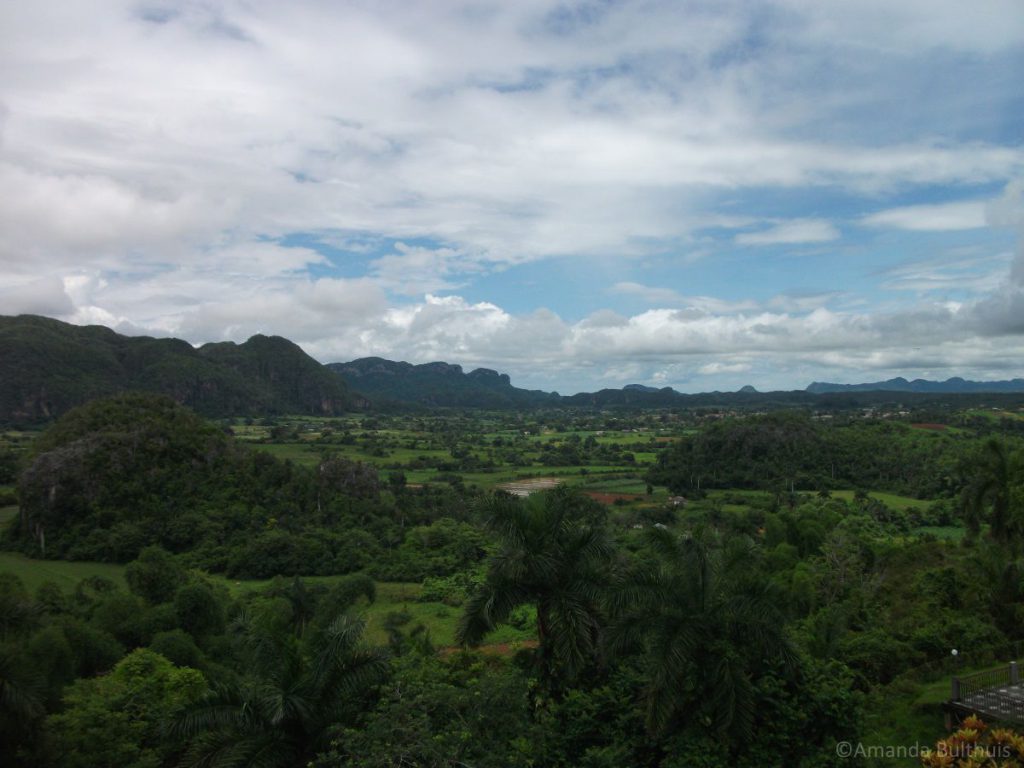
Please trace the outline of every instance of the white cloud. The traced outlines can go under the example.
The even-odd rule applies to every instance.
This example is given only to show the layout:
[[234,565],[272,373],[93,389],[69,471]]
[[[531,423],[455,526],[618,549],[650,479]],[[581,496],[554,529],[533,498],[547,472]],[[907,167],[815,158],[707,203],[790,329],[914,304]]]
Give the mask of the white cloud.
[[649,286],[633,282],[619,282],[610,287],[609,293],[633,296],[654,307],[681,307],[683,311],[696,315],[711,313],[725,314],[755,310],[759,308],[758,302],[751,300],[730,301],[709,296],[686,296],[672,289]]
[[735,363],[719,362],[717,361],[700,366],[697,370],[702,375],[719,375],[725,373],[741,373],[751,370],[751,365],[747,363]]
[[884,210],[864,217],[861,221],[866,226],[901,229],[915,231],[952,231],[982,228],[987,225],[986,206],[985,201],[961,201],[951,203],[908,206]]
[[685,300],[683,296],[673,289],[667,288],[647,286],[635,282],[626,281],[615,284],[608,290],[612,293],[634,296],[639,299],[652,305],[671,306],[681,304]]
[[0,285],[0,305],[4,314],[17,315],[15,314],[67,315],[73,311],[73,304],[61,281],[53,277],[45,277],[18,284]]
[[936,292],[980,295],[989,294],[1001,288],[1007,280],[1007,267],[1012,257],[1008,253],[987,254],[983,255],[969,254],[946,256],[901,264],[886,270],[886,278],[881,284],[882,289],[912,291],[920,293]]
[[840,238],[841,234],[837,227],[830,222],[818,219],[802,219],[798,220],[780,222],[764,230],[740,233],[735,236],[735,243],[742,245],[766,245],[815,243],[830,242]]
[[[690,373],[740,363],[765,376],[826,352],[857,365],[884,365],[913,344],[941,359],[978,366],[981,353],[1012,359],[1017,298],[992,271],[968,285],[978,298],[959,309],[923,302],[883,316],[836,307],[833,284],[767,301],[713,296],[691,262],[715,272],[722,242],[693,234],[718,227],[733,231],[736,245],[845,244],[845,218],[816,203],[819,195],[856,201],[871,227],[967,232],[981,224],[1022,229],[1019,181],[1024,161],[1014,118],[1024,21],[1014,0],[803,3],[791,0],[744,2],[596,4],[577,14],[556,0],[495,3],[251,1],[163,4],[117,0],[85,5],[39,0],[0,8],[0,289],[4,312],[26,307],[86,322],[185,335],[192,341],[243,337],[258,331],[287,335],[326,360],[375,354],[487,364],[535,377],[538,370]],[[481,275],[564,255],[614,263],[611,294],[647,303],[649,310],[625,315],[621,307],[511,311],[505,307],[535,304],[470,289]],[[896,287],[936,292],[970,277],[967,271],[918,269],[884,275]],[[998,200],[910,206],[919,187],[947,186],[951,195],[977,194],[974,185],[1010,184]],[[654,258],[691,270],[692,286],[651,284],[634,266]],[[301,233],[340,249],[330,263],[314,250],[281,245]],[[1024,252],[1018,252],[1010,278],[1024,285]],[[932,81],[941,65],[942,92],[911,87]],[[1002,346],[967,343],[999,332]]]
[[[568,24],[562,7],[544,1],[474,9],[458,4],[348,5],[249,3],[189,6],[156,22],[127,2],[85,12],[43,3],[7,8],[0,62],[5,74],[0,216],[8,259],[30,252],[108,267],[123,259],[183,257],[210,246],[297,231],[373,232],[398,239],[432,237],[465,254],[461,263],[515,262],[566,253],[629,252],[640,238],[679,237],[701,224],[713,189],[838,184],[873,191],[906,184],[1001,180],[1024,164],[1020,148],[980,143],[952,145],[918,136],[887,144],[816,141],[790,134],[797,89],[771,101],[756,98],[758,92],[781,93],[773,78],[795,79],[776,48],[768,44],[750,60],[728,56],[745,45],[750,22],[741,6],[650,4],[602,9],[585,24]],[[822,60],[851,45],[850,30],[889,28],[891,18],[936,17],[917,6],[909,13],[878,5],[848,28],[829,26],[831,16],[803,6],[772,17],[765,36],[804,34],[804,56]],[[934,40],[971,43],[971,30],[998,30],[1001,39],[1021,40],[1006,6],[995,5],[986,18],[947,10],[959,23],[942,25]],[[738,236],[745,243],[826,242],[839,235],[826,221],[804,220]]]

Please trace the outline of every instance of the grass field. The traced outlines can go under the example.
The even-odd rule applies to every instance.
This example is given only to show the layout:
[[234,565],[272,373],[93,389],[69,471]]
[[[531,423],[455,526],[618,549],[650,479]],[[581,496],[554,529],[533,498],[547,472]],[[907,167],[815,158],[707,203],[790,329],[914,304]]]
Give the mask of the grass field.
[[[409,631],[417,624],[423,624],[429,632],[432,643],[439,647],[452,647],[455,642],[455,629],[462,609],[437,602],[417,602],[416,598],[421,588],[419,584],[397,583],[377,583],[377,599],[374,603],[361,606],[360,611],[367,620],[366,640],[375,644],[387,643],[387,634],[383,627],[388,613],[399,612],[408,614],[411,620],[402,628]],[[520,630],[510,626],[502,626],[486,638],[486,644],[514,644],[536,639],[536,632],[531,628]]]
[[[903,510],[918,509],[925,509],[932,503],[931,501],[896,495],[890,493],[870,491],[867,496],[881,502],[891,509]],[[852,490],[835,490],[831,492],[831,497],[847,501],[853,501],[856,492]],[[810,491],[801,491],[801,493],[813,493]]]
[[[373,604],[363,603],[355,609],[367,620],[366,640],[372,644],[381,645],[387,643],[386,620],[390,613],[407,613],[410,620],[402,627],[405,632],[419,624],[423,624],[429,632],[432,643],[438,647],[454,646],[455,631],[461,609],[438,602],[421,602],[417,600],[422,585],[414,583],[377,583],[377,600]],[[32,559],[18,553],[0,552],[0,572],[11,572],[19,577],[32,594],[42,584],[50,580],[69,592],[84,578],[98,576],[106,578],[125,588],[124,566],[115,564],[57,561]],[[535,639],[535,630],[502,626],[485,639],[488,645],[507,644],[514,646]],[[271,580],[232,580],[219,575],[207,575],[213,583],[225,586],[232,595],[237,597],[248,591],[265,588]],[[313,584],[329,585],[341,577],[327,576],[323,577],[304,577],[304,581]]]
[[12,572],[22,580],[30,592],[34,592],[43,582],[52,581],[67,591],[71,591],[81,579],[93,576],[100,576],[111,580],[125,588],[123,575],[124,566],[112,564],[87,562],[73,562],[54,560],[43,560],[31,559],[21,554],[9,552],[0,552],[0,572]]

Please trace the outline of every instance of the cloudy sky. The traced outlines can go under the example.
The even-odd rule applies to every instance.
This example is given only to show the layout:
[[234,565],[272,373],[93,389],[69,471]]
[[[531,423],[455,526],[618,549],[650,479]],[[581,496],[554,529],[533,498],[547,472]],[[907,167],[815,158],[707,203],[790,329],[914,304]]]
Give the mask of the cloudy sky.
[[572,392],[637,382],[682,390],[801,388],[813,380],[855,382],[895,376],[1006,378],[1024,375],[1024,10],[1019,0],[718,0],[653,2],[221,0],[34,2],[0,6],[0,314],[28,312],[198,343],[267,333],[287,336],[325,363],[372,355],[418,362],[440,360],[507,371],[517,385]]

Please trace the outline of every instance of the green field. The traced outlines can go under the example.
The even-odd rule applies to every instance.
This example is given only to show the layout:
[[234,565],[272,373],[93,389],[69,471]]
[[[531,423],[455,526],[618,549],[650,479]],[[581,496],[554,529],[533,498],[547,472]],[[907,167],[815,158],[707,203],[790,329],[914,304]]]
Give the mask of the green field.
[[[870,491],[867,496],[884,504],[889,508],[899,510],[922,509],[926,508],[933,502],[889,493]],[[852,490],[833,490],[830,497],[847,501],[853,501],[856,492]],[[801,493],[814,493],[811,491],[801,491]]]
[[[409,620],[402,628],[407,632],[420,623],[428,630],[432,644],[438,647],[452,647],[455,642],[454,635],[461,608],[446,605],[440,602],[419,602],[417,598],[422,588],[418,583],[388,583],[378,582],[377,587],[377,599],[372,605],[364,602],[356,609],[367,621],[366,640],[372,644],[382,645],[387,643],[388,635],[384,628],[387,615],[396,612],[408,614]],[[18,553],[0,552],[0,572],[11,572],[18,576],[30,592],[35,592],[39,586],[48,581],[55,583],[68,592],[72,591],[79,581],[87,577],[101,576],[125,588],[124,566],[115,564],[31,559]],[[487,638],[487,644],[517,644],[534,639],[536,635],[532,628],[518,629],[504,624]],[[233,596],[238,597],[248,591],[264,589],[272,580],[232,580],[219,575],[207,575],[211,582],[224,586]],[[303,577],[307,583],[329,585],[341,577],[326,576],[322,577]]]
[[31,559],[19,553],[0,552],[0,572],[11,572],[17,575],[32,593],[42,584],[50,580],[69,592],[80,580],[93,576],[100,576],[115,582],[120,586],[125,587],[123,575],[124,566],[104,563],[62,561],[58,560],[43,560]]
[[[373,604],[365,605],[360,609],[367,621],[366,639],[373,644],[383,644],[387,642],[387,634],[384,628],[385,619],[390,612],[408,613],[410,620],[403,628],[406,632],[419,623],[425,626],[434,645],[440,647],[452,647],[455,643],[455,630],[461,611],[460,607],[449,606],[439,602],[417,602],[415,598],[422,588],[417,584],[389,583],[377,583],[377,599]],[[485,639],[488,644],[514,644],[536,639],[536,632],[531,628],[520,630],[508,625],[503,625]]]

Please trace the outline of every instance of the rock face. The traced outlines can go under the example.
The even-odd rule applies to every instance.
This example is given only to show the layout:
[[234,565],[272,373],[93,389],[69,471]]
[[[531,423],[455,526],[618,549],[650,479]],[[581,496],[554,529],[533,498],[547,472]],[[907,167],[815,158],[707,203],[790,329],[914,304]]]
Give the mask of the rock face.
[[181,340],[123,336],[103,326],[77,326],[38,316],[0,317],[0,423],[35,423],[49,420],[86,401],[127,391],[153,392],[165,395],[208,416],[302,413],[329,415],[365,406],[367,399],[350,391],[343,381],[315,361],[290,341],[278,337],[256,336],[241,345],[228,342],[206,345],[198,349]]
[[507,408],[526,407],[557,403],[560,399],[557,394],[513,387],[509,376],[487,368],[477,368],[466,374],[460,365],[443,362],[434,362],[418,365],[369,357],[342,363],[330,363],[326,367],[345,379],[349,385],[379,402],[431,407]]

